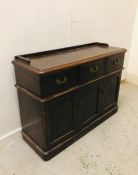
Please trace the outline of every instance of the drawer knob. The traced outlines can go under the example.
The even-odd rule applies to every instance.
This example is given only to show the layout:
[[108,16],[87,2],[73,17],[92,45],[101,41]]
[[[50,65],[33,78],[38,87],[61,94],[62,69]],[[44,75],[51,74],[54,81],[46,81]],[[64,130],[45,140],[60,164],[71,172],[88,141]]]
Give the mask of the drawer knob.
[[58,79],[58,78],[55,80],[56,84],[60,85],[61,84],[67,83],[68,77],[64,77],[63,80]]
[[118,60],[114,60],[114,64],[117,65],[115,64],[119,64],[119,60],[117,59]]
[[99,72],[98,71],[98,66],[94,66],[96,67],[93,67],[89,69],[91,73]]

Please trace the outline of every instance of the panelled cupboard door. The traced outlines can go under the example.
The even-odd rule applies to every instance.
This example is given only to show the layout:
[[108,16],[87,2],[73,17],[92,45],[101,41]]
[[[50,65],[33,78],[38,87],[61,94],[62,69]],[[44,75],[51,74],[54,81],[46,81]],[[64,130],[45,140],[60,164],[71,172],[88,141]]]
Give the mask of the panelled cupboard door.
[[99,110],[99,106],[100,90],[100,86],[99,82],[95,82],[97,83],[92,83],[85,86],[79,89],[78,94],[79,98],[80,108],[79,113],[80,125],[82,125],[90,121],[96,116],[97,116]]
[[48,125],[48,140],[49,144],[53,142],[57,141],[60,139],[64,140],[66,138],[72,133],[74,129],[73,125],[74,117],[74,93],[69,93],[51,100],[46,104],[47,112],[47,116],[46,114]]
[[119,87],[120,87],[121,72],[114,74],[102,80],[102,91],[101,95],[102,93],[101,98],[101,111],[105,111],[116,105],[118,100]]

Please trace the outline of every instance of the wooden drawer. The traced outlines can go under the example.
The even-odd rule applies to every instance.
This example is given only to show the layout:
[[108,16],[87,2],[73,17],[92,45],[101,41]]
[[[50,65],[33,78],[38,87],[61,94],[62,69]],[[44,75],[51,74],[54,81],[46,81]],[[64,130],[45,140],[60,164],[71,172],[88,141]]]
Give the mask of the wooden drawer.
[[48,74],[38,75],[28,71],[21,67],[15,67],[16,81],[17,85],[19,85],[23,87],[36,95],[42,98],[45,98],[55,94],[56,93],[61,92],[70,88],[78,84],[78,74],[77,67],[64,70],[56,71],[58,72],[53,72]]
[[91,62],[90,62],[86,64],[81,65],[79,71],[79,82],[80,84],[94,79],[100,76],[104,75],[105,65],[105,59],[102,59],[97,61]]
[[117,54],[107,58],[106,61],[106,73],[114,71],[118,69],[121,69],[123,67],[124,59],[124,53],[120,53],[122,54]]
[[76,85],[77,85],[77,66],[76,68],[68,69],[69,70],[60,71],[55,73],[49,74],[50,75],[40,77],[41,94],[42,97],[45,97],[50,96],[56,93],[61,92],[70,88]]

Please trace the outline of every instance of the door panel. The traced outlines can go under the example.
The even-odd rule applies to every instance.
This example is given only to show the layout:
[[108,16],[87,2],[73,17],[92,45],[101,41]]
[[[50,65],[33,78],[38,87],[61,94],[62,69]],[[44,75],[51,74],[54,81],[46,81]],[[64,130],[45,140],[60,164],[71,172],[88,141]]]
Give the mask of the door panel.
[[102,85],[103,83],[102,88],[102,111],[104,111],[117,104],[118,96],[120,81],[121,73],[117,73],[104,79]]
[[50,144],[52,142],[59,139],[60,138],[65,137],[72,132],[73,132],[73,125],[74,111],[73,113],[74,103],[73,94],[69,93],[71,94],[67,94],[61,97],[59,97],[55,99],[48,102],[48,121],[49,125],[48,126],[48,136],[49,134],[48,139]]
[[82,124],[90,120],[95,116],[97,115],[98,111],[99,98],[100,88],[98,83],[96,82],[97,83],[93,83],[81,88],[78,93],[79,93],[79,97],[80,101],[79,101],[81,105],[80,108],[80,124]]

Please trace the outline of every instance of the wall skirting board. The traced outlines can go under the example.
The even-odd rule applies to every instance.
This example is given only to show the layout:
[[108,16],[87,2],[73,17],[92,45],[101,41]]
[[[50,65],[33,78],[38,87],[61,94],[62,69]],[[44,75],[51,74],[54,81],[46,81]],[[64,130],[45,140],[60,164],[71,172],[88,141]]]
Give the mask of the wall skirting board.
[[127,73],[126,78],[126,82],[132,83],[133,84],[138,85],[138,76],[135,76],[137,75]]
[[21,128],[19,128],[7,134],[0,138],[0,148],[13,143],[14,142],[18,139],[21,138]]

